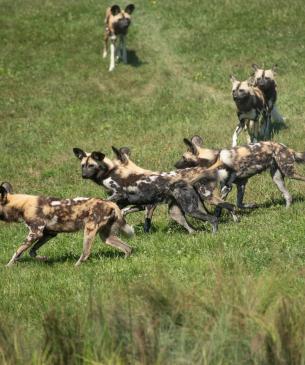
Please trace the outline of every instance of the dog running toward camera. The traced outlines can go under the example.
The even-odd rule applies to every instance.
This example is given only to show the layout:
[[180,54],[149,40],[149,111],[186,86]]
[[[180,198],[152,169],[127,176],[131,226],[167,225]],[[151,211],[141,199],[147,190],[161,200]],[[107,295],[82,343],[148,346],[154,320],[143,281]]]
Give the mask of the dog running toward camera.
[[233,99],[237,108],[237,114],[239,121],[232,138],[232,147],[237,146],[237,139],[242,130],[247,130],[248,134],[247,141],[249,143],[258,141],[260,132],[260,123],[262,124],[263,134],[263,138],[267,140],[268,134],[267,126],[271,123],[269,122],[270,114],[263,92],[259,88],[252,85],[248,80],[242,81],[237,80],[233,75],[230,79],[232,83],[232,93]]
[[[277,98],[277,94],[275,78],[275,72],[277,65],[273,65],[271,69],[262,69],[257,65],[253,63],[252,67],[254,71],[253,78],[253,85],[259,88],[263,93],[269,110],[271,114],[271,118],[277,122],[284,123],[284,118],[280,114],[277,108],[276,104]],[[268,125],[268,130],[270,127]]]
[[305,181],[305,177],[299,174],[295,170],[295,163],[305,163],[305,152],[297,152],[280,143],[268,141],[251,144],[243,146],[239,146],[229,149],[212,149],[204,148],[202,139],[198,136],[194,136],[190,141],[186,139],[184,141],[188,147],[188,151],[184,153],[182,159],[176,163],[176,167],[182,168],[198,166],[202,166],[206,167],[214,164],[219,161],[221,167],[230,171],[229,177],[225,182],[222,198],[225,198],[231,189],[233,183],[237,184],[237,206],[240,208],[250,208],[256,206],[253,204],[243,204],[243,198],[246,184],[249,178],[269,169],[273,181],[284,197],[286,202],[286,207],[290,206],[292,201],[292,197],[285,185],[284,177],[298,180]]
[[[118,5],[114,5],[110,7],[106,10],[105,22],[106,30],[105,28],[104,43],[103,58],[107,58],[107,52],[109,40],[110,40],[110,62],[109,71],[113,71],[115,67],[115,59],[122,59],[125,64],[127,64],[126,37],[131,21],[131,15],[136,7],[132,3],[126,6],[125,10],[121,10],[121,9]],[[118,37],[119,39],[119,44],[116,50],[116,43]]]
[[115,203],[95,198],[86,198],[80,197],[73,199],[66,199],[62,200],[54,198],[19,194],[13,194],[11,185],[3,182],[0,186],[0,219],[7,222],[13,222],[24,221],[29,229],[28,236],[12,257],[7,266],[13,265],[21,256],[26,250],[30,248],[30,256],[42,260],[46,260],[46,257],[37,255],[37,250],[49,240],[54,237],[59,233],[73,232],[84,229],[84,234],[83,251],[75,266],[78,266],[89,258],[93,241],[97,233],[105,243],[124,252],[125,257],[129,256],[132,250],[130,246],[120,240],[116,235],[119,230],[129,236],[133,235],[133,229],[125,221],[118,206]]
[[200,167],[177,171],[165,172],[155,172],[143,169],[134,164],[129,158],[127,154],[113,147],[113,150],[121,162],[118,163],[109,159],[101,152],[95,151],[89,154],[78,148],[73,149],[75,156],[81,160],[82,178],[91,179],[96,183],[103,186],[112,194],[109,199],[117,203],[121,209],[130,205],[135,206],[139,210],[144,206],[164,203],[168,204],[170,217],[185,228],[189,233],[193,233],[194,229],[190,226],[186,220],[185,215],[189,215],[197,219],[208,221],[212,226],[213,232],[217,231],[217,218],[208,213],[202,203],[202,199],[212,202],[229,210],[232,215],[234,220],[238,220],[235,214],[235,206],[220,199],[213,194],[218,185],[220,180],[228,178],[227,171],[219,170],[215,165],[209,170]]

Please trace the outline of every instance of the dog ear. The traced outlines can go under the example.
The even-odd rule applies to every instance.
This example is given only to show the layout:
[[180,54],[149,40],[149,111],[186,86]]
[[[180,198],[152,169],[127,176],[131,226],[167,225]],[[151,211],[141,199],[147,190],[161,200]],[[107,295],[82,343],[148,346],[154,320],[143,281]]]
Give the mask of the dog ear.
[[273,64],[272,68],[270,69],[275,73],[277,71],[278,65],[277,64]]
[[183,139],[184,142],[187,146],[189,151],[195,155],[197,155],[198,152],[197,149],[196,145],[186,138]]
[[9,191],[13,189],[12,188],[10,184],[5,182],[1,184],[0,189],[0,200],[1,204],[5,204],[7,201],[7,194],[11,192]]
[[86,157],[86,154],[82,149],[78,148],[73,148],[73,151],[76,157],[81,160],[85,157]]
[[4,182],[0,185],[5,188],[5,190],[9,193],[13,193],[13,188],[11,184],[7,182]]
[[129,158],[131,154],[131,153],[130,149],[127,147],[122,147],[118,150],[122,153],[120,154],[124,154],[128,156]]
[[104,160],[105,156],[106,155],[101,152],[97,151],[93,151],[91,154],[91,158],[95,160],[95,161],[102,162]]
[[191,138],[191,142],[197,146],[202,147],[203,145],[203,140],[200,136],[196,135]]
[[230,75],[230,80],[232,83],[232,84],[236,81],[238,81],[234,75]]
[[117,5],[113,5],[110,10],[112,15],[115,16],[121,12],[121,10],[119,6]]
[[127,5],[124,11],[130,15],[132,14],[135,9],[135,5],[134,4],[131,4]]
[[116,148],[117,147],[112,146],[112,149],[116,156],[118,160],[119,160],[123,163],[126,163],[128,160],[123,152],[120,152],[122,151]]
[[259,68],[260,67],[256,64],[252,64],[252,69],[253,67],[254,71],[257,71]]

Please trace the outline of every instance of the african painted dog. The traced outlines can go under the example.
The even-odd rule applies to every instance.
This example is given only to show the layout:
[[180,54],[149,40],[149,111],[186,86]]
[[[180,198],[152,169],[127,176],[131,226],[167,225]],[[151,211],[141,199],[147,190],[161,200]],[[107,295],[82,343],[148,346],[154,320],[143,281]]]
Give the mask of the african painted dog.
[[12,257],[7,266],[11,266],[20,258],[24,251],[31,247],[30,252],[30,256],[44,261],[47,257],[37,256],[37,250],[49,240],[54,237],[59,233],[73,232],[84,229],[84,234],[83,251],[75,266],[78,266],[89,257],[93,240],[98,232],[104,242],[124,252],[125,257],[129,256],[132,250],[130,246],[123,242],[116,236],[116,232],[120,230],[128,235],[133,235],[133,229],[125,221],[118,206],[115,203],[95,198],[86,198],[80,197],[73,199],[67,199],[61,200],[53,198],[20,194],[13,194],[11,185],[3,182],[0,186],[0,219],[9,222],[13,222],[24,221],[29,229],[29,234],[23,243],[17,250]]
[[300,153],[293,150],[280,143],[267,141],[242,146],[238,146],[231,149],[218,149],[218,150],[203,148],[203,140],[198,136],[194,136],[190,141],[186,139],[184,141],[188,147],[188,151],[184,154],[182,159],[176,163],[176,167],[185,168],[191,166],[208,166],[218,160],[221,167],[230,171],[229,178],[225,183],[222,197],[225,198],[231,189],[232,182],[237,185],[237,206],[240,208],[253,207],[253,204],[247,205],[243,204],[243,198],[246,184],[249,178],[253,176],[269,169],[274,182],[285,198],[287,208],[291,205],[292,198],[285,185],[284,177],[298,180],[305,181],[304,177],[295,172],[294,163],[305,163],[305,152]]
[[[105,24],[106,26],[104,38],[104,43],[103,58],[107,57],[108,42],[110,38],[110,64],[109,71],[113,71],[115,67],[115,58],[121,58],[126,65],[127,61],[126,37],[131,20],[131,15],[136,7],[132,4],[129,4],[123,11],[118,5],[114,5],[106,10]],[[119,36],[119,45],[117,49],[115,48],[116,44],[116,41]]]
[[266,126],[270,124],[268,120],[270,117],[263,92],[257,87],[251,85],[248,80],[244,81],[239,81],[232,75],[230,79],[232,83],[232,96],[237,108],[237,114],[239,121],[232,138],[232,147],[237,146],[237,139],[242,130],[246,129],[248,133],[248,143],[253,142],[257,142],[259,137],[260,119],[262,119],[263,129],[263,135],[266,140],[267,136]]
[[277,99],[277,94],[275,78],[275,70],[277,66],[273,65],[271,69],[262,69],[257,65],[253,63],[252,67],[254,71],[253,78],[253,85],[259,88],[263,92],[268,108],[271,113],[271,117],[276,121],[283,123],[284,119],[280,114],[277,109],[276,103]]
[[[170,216],[177,222],[187,229],[189,233],[194,233],[193,229],[187,222],[185,218],[185,214],[201,220],[206,220],[210,222],[214,233],[217,229],[217,218],[209,214],[204,207],[198,194],[194,187],[197,183],[200,184],[200,196],[204,196],[208,199],[213,200],[212,194],[219,181],[228,177],[225,170],[212,169],[208,171],[199,167],[185,170],[157,173],[140,168],[130,161],[127,155],[122,156],[126,163],[124,164],[118,164],[107,158],[102,152],[97,152],[87,153],[78,148],[73,148],[74,153],[81,161],[82,177],[90,179],[109,190],[112,194],[109,199],[116,202],[122,209],[129,205],[133,205],[140,209],[143,206],[164,203],[168,204]],[[231,204],[221,201],[220,204],[224,203],[224,207],[231,211],[234,218],[235,216],[235,207]],[[114,152],[120,154],[119,150],[113,148]]]
[[[231,214],[235,222],[239,220],[235,214],[235,207],[231,204],[224,201],[215,195],[215,190],[218,183],[214,184],[204,178],[201,179],[193,185],[195,190],[199,195],[204,206],[205,201],[210,204],[215,205],[219,207],[223,207],[228,210]],[[126,147],[123,147],[119,149],[113,148],[114,153],[115,151],[116,157],[116,163],[125,168],[129,171],[137,171],[141,170],[151,174],[161,174],[161,172],[155,172],[143,169],[138,166],[130,160],[130,149]],[[133,212],[145,209],[145,216],[144,231],[149,232],[151,226],[151,222],[154,211],[156,207],[156,204],[152,205],[149,205],[137,207],[129,207],[123,209],[125,215]],[[211,167],[211,169],[217,167],[215,163],[215,165]],[[208,175],[208,172],[205,173]]]

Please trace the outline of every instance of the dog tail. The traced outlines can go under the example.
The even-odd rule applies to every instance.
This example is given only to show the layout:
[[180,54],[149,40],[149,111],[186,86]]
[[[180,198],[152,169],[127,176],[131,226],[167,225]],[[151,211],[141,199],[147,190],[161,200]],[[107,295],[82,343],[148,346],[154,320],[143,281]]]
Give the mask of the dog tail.
[[294,154],[295,161],[298,163],[305,163],[305,152],[295,152],[294,150],[293,154]]
[[128,224],[122,214],[121,211],[117,205],[115,208],[115,212],[116,220],[118,224],[119,231],[120,231],[128,237],[130,237],[134,235],[134,231],[133,227]]

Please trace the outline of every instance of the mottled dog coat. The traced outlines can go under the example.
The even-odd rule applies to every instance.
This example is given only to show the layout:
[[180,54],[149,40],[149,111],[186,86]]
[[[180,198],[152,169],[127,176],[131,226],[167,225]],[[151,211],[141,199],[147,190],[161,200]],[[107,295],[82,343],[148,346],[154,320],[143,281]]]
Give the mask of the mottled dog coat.
[[83,252],[76,264],[78,266],[89,257],[93,241],[97,233],[108,244],[124,252],[125,256],[129,256],[131,252],[131,248],[116,236],[117,231],[120,230],[128,235],[133,233],[132,228],[127,224],[122,216],[119,208],[115,203],[94,198],[85,198],[81,197],[73,199],[64,199],[62,200],[54,198],[19,194],[13,194],[10,183],[2,183],[0,187],[0,219],[9,222],[13,222],[24,221],[29,229],[29,234],[23,243],[17,250],[7,265],[11,266],[15,261],[19,259],[23,252],[30,248],[30,256],[40,259],[45,259],[45,257],[37,256],[37,250],[50,239],[54,237],[59,233],[73,232],[84,229],[84,237]]
[[[248,143],[253,142],[257,142],[259,138],[260,128],[260,119],[262,119],[261,123],[264,125],[269,125],[269,121],[266,119],[270,117],[263,92],[258,88],[250,84],[248,80],[244,81],[239,81],[233,76],[231,76],[232,88],[232,96],[236,106],[239,123],[234,132],[232,139],[232,147],[237,146],[237,139],[242,130],[246,129],[248,133]],[[267,138],[267,132],[264,128],[264,138]]]
[[[275,74],[276,64],[270,69],[261,69],[258,65],[254,64],[252,66],[254,71],[253,78],[253,85],[258,88],[263,92],[266,102],[268,106],[268,110],[271,114],[269,120],[270,122],[271,117],[276,121],[283,123],[284,119],[280,114],[277,109],[276,103],[277,99],[277,92],[276,88],[277,86],[275,80]],[[268,125],[267,128],[271,128]]]
[[[124,9],[126,10],[121,10],[118,5],[114,5],[108,8],[106,12],[105,21],[106,29],[105,27],[104,44],[103,57],[106,58],[107,56],[108,43],[110,39],[110,62],[109,71],[112,71],[115,67],[115,58],[121,58],[125,64],[127,61],[126,37],[131,20],[131,15],[135,8],[134,4],[130,4]],[[116,50],[116,42],[118,37],[119,39],[119,45]]]
[[[139,206],[152,204],[165,203],[169,205],[169,211],[172,218],[187,229],[190,234],[194,231],[187,222],[184,215],[187,214],[195,218],[209,221],[212,225],[214,232],[217,228],[217,218],[208,214],[203,205],[197,191],[194,189],[194,185],[204,181],[200,190],[200,195],[209,198],[212,194],[220,179],[223,179],[223,173],[227,174],[227,172],[215,168],[208,171],[200,167],[195,168],[169,172],[158,173],[142,169],[130,161],[127,155],[121,157],[126,160],[126,164],[117,164],[100,152],[87,153],[78,148],[74,148],[74,153],[81,161],[82,174],[83,178],[89,178],[98,184],[103,186],[112,193],[110,199],[114,201],[122,208],[131,205]],[[234,206],[230,205],[232,212],[234,215]],[[115,147],[115,151],[119,152]]]
[[191,141],[186,142],[189,148],[181,160],[175,165],[180,167],[195,166],[208,166],[218,160],[221,164],[222,168],[226,168],[231,172],[230,177],[225,183],[229,190],[225,189],[225,194],[229,191],[233,182],[237,185],[237,207],[250,207],[243,204],[243,199],[245,187],[248,179],[253,176],[269,169],[274,182],[282,193],[285,199],[288,208],[292,201],[292,197],[285,186],[284,177],[298,180],[305,181],[305,177],[298,174],[295,170],[294,163],[305,163],[305,152],[300,153],[293,150],[280,143],[267,141],[242,146],[238,146],[231,149],[211,149],[203,148],[203,144],[202,139],[198,136],[194,136]]

